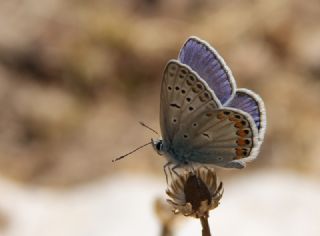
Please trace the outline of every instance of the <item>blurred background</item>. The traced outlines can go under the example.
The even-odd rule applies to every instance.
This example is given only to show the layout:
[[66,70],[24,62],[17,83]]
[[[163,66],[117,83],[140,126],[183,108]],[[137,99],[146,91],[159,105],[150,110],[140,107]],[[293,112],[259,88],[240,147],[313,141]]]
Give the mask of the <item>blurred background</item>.
[[[159,95],[163,69],[168,60],[177,57],[180,48],[189,36],[194,35],[206,40],[217,49],[232,70],[239,87],[249,88],[260,94],[266,104],[268,125],[265,140],[258,158],[243,170],[217,170],[220,178],[224,183],[225,192],[218,209],[211,213],[210,224],[215,235],[232,235],[236,229],[237,235],[320,235],[320,155],[320,30],[320,5],[318,0],[234,0],[230,1],[214,0],[137,0],[133,1],[119,0],[69,0],[12,0],[0,2],[0,128],[0,236],[59,235],[160,235],[162,225],[155,199],[160,196],[163,200],[166,186],[162,167],[166,161],[154,152],[150,146],[114,164],[111,160],[150,140],[155,135],[139,125],[137,121],[142,121],[159,131]],[[200,235],[199,221],[182,219],[171,225],[174,235]]]

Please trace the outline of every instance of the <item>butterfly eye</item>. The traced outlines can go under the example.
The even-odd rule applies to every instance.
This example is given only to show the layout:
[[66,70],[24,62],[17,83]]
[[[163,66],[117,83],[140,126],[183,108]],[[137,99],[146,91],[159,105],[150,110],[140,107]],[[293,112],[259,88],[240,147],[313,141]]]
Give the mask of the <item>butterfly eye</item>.
[[182,136],[186,139],[189,137],[187,136],[189,135],[185,134]]
[[197,127],[199,125],[197,123],[193,123],[193,127]]
[[247,124],[246,121],[242,120],[244,121],[241,121],[241,124],[245,126]]
[[162,148],[162,143],[160,142],[159,141],[156,145],[156,148],[159,152]]
[[175,90],[179,91],[177,90],[181,89],[177,86],[175,88]]
[[172,87],[170,86],[168,86],[168,90],[171,91],[172,89]]
[[235,118],[240,119],[241,117],[241,116],[237,114],[236,116],[235,114]]
[[189,98],[188,96],[186,99],[187,102],[190,102],[191,100],[190,96]]
[[182,94],[185,94],[186,92],[183,88],[181,91]]
[[189,109],[189,111],[193,111],[194,109],[194,108],[190,106]]
[[230,115],[230,113],[231,112],[227,111],[222,112],[226,115]]
[[249,145],[251,142],[249,139],[245,139],[245,144]]

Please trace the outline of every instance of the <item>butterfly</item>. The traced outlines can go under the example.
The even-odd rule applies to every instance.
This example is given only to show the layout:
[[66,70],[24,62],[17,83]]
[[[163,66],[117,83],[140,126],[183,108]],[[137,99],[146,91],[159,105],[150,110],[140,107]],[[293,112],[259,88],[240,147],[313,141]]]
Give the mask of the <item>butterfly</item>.
[[164,155],[170,164],[180,166],[192,164],[212,165],[227,168],[235,168],[240,169],[245,167],[247,162],[256,158],[264,138],[266,127],[266,114],[264,104],[260,96],[248,89],[237,89],[233,75],[221,56],[206,42],[193,36],[186,41],[181,49],[177,60],[170,60],[165,67],[161,88],[160,103],[160,123],[162,139],[152,140],[153,147],[160,155]]

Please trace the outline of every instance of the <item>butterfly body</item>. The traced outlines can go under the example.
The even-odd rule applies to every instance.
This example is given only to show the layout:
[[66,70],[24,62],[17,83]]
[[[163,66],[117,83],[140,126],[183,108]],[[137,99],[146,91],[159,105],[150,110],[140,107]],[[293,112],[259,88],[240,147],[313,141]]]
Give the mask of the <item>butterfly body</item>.
[[227,168],[244,168],[246,162],[255,158],[262,142],[265,128],[265,115],[263,103],[259,96],[249,90],[242,89],[236,90],[236,86],[230,70],[225,64],[222,58],[206,43],[195,37],[190,37],[181,50],[179,56],[179,60],[170,60],[165,68],[161,87],[160,108],[160,123],[163,139],[153,141],[153,145],[159,154],[165,155],[170,163],[178,165],[187,165],[191,163],[214,165]]

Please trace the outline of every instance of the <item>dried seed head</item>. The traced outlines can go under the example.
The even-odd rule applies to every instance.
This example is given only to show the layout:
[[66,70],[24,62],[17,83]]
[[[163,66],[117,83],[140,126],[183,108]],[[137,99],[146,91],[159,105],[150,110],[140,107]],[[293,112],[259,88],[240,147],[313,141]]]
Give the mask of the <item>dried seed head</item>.
[[173,208],[173,212],[177,214],[180,213],[186,216],[192,216],[197,218],[202,217],[207,217],[209,211],[217,207],[222,196],[223,192],[223,187],[222,182],[218,183],[216,175],[213,169],[211,169],[204,167],[199,167],[194,170],[186,171],[181,172],[183,173],[170,173],[170,181],[169,186],[166,192],[169,197],[168,202]]

